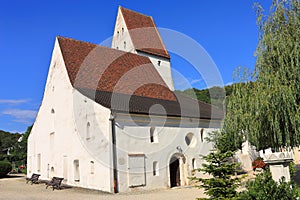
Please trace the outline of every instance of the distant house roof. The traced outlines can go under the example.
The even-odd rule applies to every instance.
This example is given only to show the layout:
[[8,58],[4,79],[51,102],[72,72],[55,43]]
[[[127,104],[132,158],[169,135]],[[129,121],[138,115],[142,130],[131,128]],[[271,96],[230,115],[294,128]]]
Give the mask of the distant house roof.
[[136,50],[139,51],[155,55],[164,57],[170,60],[170,56],[167,51],[159,33],[157,29],[153,19],[151,16],[147,16],[143,14],[121,7],[120,8],[130,35],[133,43]]
[[[57,37],[62,54],[71,84],[75,88],[84,95],[105,107],[115,111],[144,114],[164,115],[182,117],[189,117],[205,119],[223,119],[223,112],[216,107],[194,99],[172,92],[167,86],[153,65],[148,57],[108,48],[89,43],[62,37]],[[152,109],[154,105],[160,105],[164,109]]]

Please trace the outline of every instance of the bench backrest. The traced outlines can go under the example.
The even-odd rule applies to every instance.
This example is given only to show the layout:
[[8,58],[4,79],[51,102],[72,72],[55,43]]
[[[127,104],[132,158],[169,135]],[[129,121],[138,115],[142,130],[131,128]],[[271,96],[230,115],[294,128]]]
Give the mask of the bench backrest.
[[59,186],[64,178],[54,177],[53,177],[51,182],[57,184],[59,184]]
[[40,175],[41,174],[37,174],[33,173],[31,177],[33,179],[38,179]]

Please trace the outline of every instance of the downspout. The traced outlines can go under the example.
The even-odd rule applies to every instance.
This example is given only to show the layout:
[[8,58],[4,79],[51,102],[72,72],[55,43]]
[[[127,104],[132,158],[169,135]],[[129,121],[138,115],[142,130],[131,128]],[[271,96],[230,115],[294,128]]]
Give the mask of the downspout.
[[111,115],[109,120],[111,121],[111,128],[112,144],[112,148],[113,164],[113,177],[114,189],[114,193],[118,193],[119,192],[118,187],[118,178],[117,161],[117,154],[116,141],[115,124],[115,119],[113,114],[111,111]]

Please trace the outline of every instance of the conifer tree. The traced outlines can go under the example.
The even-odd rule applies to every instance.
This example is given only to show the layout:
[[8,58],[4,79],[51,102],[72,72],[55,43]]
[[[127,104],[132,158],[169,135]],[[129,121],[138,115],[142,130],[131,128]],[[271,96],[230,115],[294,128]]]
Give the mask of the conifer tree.
[[211,151],[207,156],[203,156],[203,159],[207,162],[201,165],[203,167],[196,170],[212,176],[206,179],[194,177],[191,179],[196,181],[196,183],[201,183],[196,187],[204,188],[206,194],[212,199],[220,200],[221,199],[231,199],[235,198],[238,194],[236,190],[240,184],[242,177],[238,178],[233,175],[237,170],[240,164],[238,163],[232,163],[230,159],[233,155],[233,152],[229,151],[224,153],[219,151],[219,150]]

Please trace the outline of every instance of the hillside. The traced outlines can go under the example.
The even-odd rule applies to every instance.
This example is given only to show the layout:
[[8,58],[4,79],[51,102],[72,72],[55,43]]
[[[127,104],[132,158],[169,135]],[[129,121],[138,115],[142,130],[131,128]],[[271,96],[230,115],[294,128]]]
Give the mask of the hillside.
[[187,89],[183,91],[177,91],[187,96],[198,99],[198,100],[211,104],[215,105],[219,107],[223,107],[224,96],[230,96],[230,93],[231,95],[233,89],[233,85],[227,85],[229,86],[225,86],[225,91],[224,90],[224,89],[220,87],[215,87],[217,86],[208,89],[204,89],[200,90],[196,88],[188,89]]
[[25,134],[16,133],[12,133],[1,130],[0,131],[0,161],[2,160],[6,160],[16,164],[16,166],[26,164],[27,154],[27,139],[31,130],[31,126],[30,128],[29,126]]
[[[12,133],[1,130],[0,131],[0,148],[1,152],[0,155],[5,153],[6,152],[8,148],[12,147],[16,144],[18,140],[22,135],[23,134],[16,133]],[[1,161],[1,156],[0,159]]]

